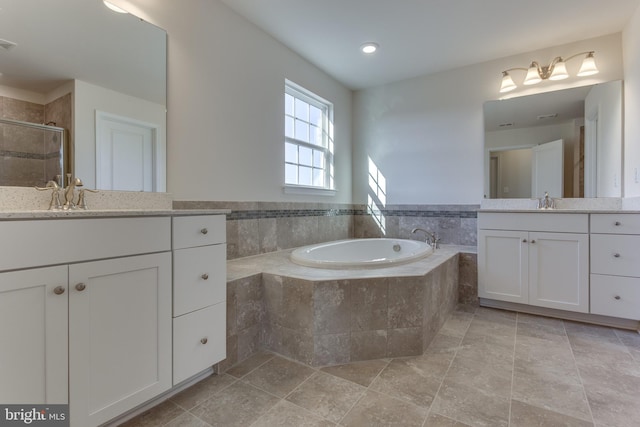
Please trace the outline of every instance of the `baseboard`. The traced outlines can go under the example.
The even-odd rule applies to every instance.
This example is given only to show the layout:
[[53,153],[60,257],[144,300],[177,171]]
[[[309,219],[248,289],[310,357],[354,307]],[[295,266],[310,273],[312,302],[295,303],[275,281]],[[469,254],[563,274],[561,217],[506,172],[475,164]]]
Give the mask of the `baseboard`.
[[482,298],[479,298],[480,306],[486,307],[503,309],[525,313],[569,320],[600,325],[629,330],[640,331],[640,321],[586,313],[581,313],[522,304],[495,300]]

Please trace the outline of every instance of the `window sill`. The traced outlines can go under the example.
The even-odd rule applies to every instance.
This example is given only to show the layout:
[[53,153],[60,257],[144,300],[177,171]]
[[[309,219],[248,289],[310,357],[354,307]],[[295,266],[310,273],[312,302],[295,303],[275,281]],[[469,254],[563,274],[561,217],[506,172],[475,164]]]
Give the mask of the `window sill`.
[[334,196],[338,191],[334,189],[329,189],[316,187],[296,185],[285,185],[283,188],[283,192],[286,194],[311,195],[328,196]]

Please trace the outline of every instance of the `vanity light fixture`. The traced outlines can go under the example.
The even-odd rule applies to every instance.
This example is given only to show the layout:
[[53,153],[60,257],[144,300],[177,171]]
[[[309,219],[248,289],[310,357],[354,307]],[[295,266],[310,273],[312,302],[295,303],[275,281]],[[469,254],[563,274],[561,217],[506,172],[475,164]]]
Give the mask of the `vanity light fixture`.
[[106,0],[103,0],[104,5],[111,10],[118,13],[126,14],[129,13],[125,10],[113,4]]
[[363,53],[368,54],[372,54],[376,52],[380,46],[376,43],[372,42],[368,42],[363,44],[360,48]]
[[596,66],[594,56],[594,51],[588,51],[575,54],[565,59],[559,56],[553,59],[549,65],[542,66],[534,60],[528,68],[517,67],[508,69],[502,72],[502,79],[500,91],[502,93],[508,92],[517,88],[517,86],[508,72],[515,70],[523,70],[527,72],[526,76],[523,82],[524,85],[531,85],[536,84],[544,80],[561,80],[569,77],[566,67],[566,62],[579,56],[586,55],[578,72],[577,76],[581,77],[593,75],[599,72]]

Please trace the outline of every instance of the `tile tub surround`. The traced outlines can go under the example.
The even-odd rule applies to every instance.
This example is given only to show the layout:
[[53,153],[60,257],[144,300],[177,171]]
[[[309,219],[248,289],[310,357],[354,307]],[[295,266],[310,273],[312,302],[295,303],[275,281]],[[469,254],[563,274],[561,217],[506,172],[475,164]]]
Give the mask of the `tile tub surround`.
[[461,255],[467,259],[472,248],[451,247],[438,250],[428,258],[407,264],[384,268],[351,270],[341,269],[329,270],[300,266],[290,262],[288,250],[228,262],[227,303],[227,359],[217,367],[222,372],[263,348],[312,366],[333,365],[355,361],[422,354],[459,301],[459,277],[470,275],[468,265],[471,261],[461,262]]
[[411,230],[416,227],[424,228],[438,234],[442,244],[463,245],[475,246],[477,241],[477,215],[478,205],[388,205],[381,212],[385,219],[385,229],[383,233],[366,205],[317,203],[254,202],[196,201],[181,201],[176,200],[173,204],[174,209],[231,209],[231,214],[227,216],[227,259],[229,260],[324,242],[352,238],[385,237],[413,239],[425,239],[421,236],[411,235]]

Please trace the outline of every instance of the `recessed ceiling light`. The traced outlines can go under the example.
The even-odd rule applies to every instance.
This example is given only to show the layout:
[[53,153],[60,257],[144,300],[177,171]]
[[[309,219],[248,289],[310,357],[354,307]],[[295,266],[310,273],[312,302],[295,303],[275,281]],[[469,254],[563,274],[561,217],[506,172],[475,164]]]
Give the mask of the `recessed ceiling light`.
[[366,54],[372,54],[376,52],[380,46],[376,43],[370,42],[368,42],[360,46],[361,51]]
[[104,5],[114,12],[121,13],[125,14],[128,13],[127,11],[113,4],[106,0],[103,0]]

